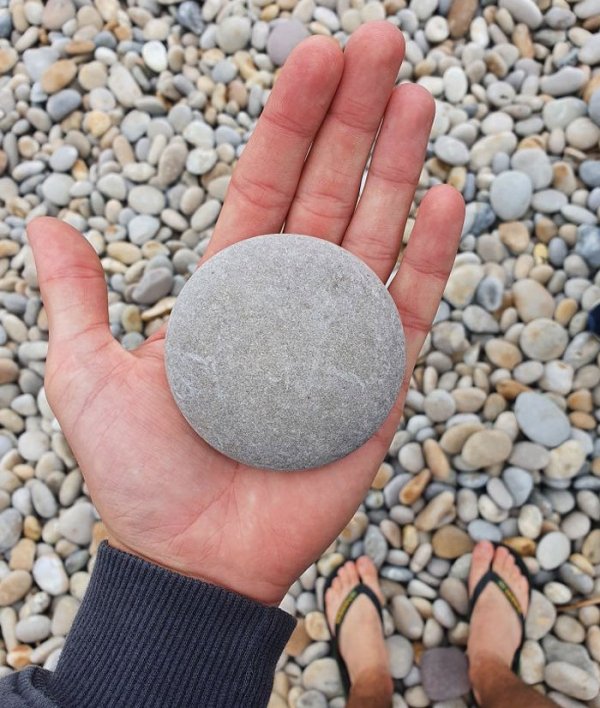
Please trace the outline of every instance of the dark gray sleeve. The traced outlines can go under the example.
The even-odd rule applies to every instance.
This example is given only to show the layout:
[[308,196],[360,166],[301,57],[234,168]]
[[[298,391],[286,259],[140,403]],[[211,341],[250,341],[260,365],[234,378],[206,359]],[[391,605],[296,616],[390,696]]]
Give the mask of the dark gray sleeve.
[[103,542],[99,550],[91,581],[54,673],[33,666],[0,680],[0,707],[5,708],[93,708],[191,708],[196,706],[222,708],[247,708],[265,706],[269,699],[276,663],[295,625],[294,619],[277,608],[264,606],[227,590],[171,572],[138,558],[114,549]]

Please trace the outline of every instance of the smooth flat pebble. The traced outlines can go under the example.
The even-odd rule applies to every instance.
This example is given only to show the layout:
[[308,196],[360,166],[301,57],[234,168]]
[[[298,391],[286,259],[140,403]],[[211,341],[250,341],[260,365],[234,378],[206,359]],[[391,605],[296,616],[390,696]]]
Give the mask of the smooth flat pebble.
[[564,533],[558,532],[552,532],[545,535],[538,544],[536,556],[541,567],[545,570],[552,570],[557,568],[567,560],[571,551],[571,545],[568,538]]
[[[176,402],[194,429],[216,448],[253,466],[281,469],[298,469],[317,466],[348,454],[372,435],[387,415],[397,395],[404,371],[404,346],[402,329],[395,305],[372,272],[352,255],[323,241],[302,236],[274,235],[249,239],[219,253],[195,272],[177,301],[169,322],[166,351],[167,373]],[[236,404],[241,389],[247,391],[243,408]],[[205,383],[200,389],[193,384],[199,378]],[[246,266],[250,259],[257,265],[251,270]],[[262,414],[251,415],[249,405]],[[310,261],[310,269],[297,266]],[[253,354],[240,360],[243,351]]]
[[514,409],[515,415],[520,428],[530,440],[550,448],[558,446],[569,438],[571,429],[569,419],[551,399],[542,394],[531,392],[524,392],[517,397]]
[[470,689],[470,682],[468,676],[468,663],[464,652],[455,647],[430,649],[423,654],[420,665],[423,688],[429,699],[433,701],[446,701],[458,698],[467,694]]

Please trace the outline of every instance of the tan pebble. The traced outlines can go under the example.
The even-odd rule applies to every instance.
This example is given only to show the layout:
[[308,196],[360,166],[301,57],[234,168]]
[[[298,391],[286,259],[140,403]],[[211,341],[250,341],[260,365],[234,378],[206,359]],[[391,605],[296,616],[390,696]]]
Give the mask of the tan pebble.
[[308,633],[305,626],[305,619],[301,618],[297,622],[296,626],[285,647],[284,652],[290,656],[295,658],[301,654],[311,642],[311,638]]
[[504,539],[503,543],[510,547],[522,556],[535,556],[537,546],[536,542],[532,539],[520,536],[517,536]]
[[497,383],[496,388],[497,392],[504,398],[509,401],[514,400],[520,393],[531,390],[530,387],[511,379],[503,379]]
[[600,74],[595,74],[587,83],[584,88],[582,97],[585,102],[589,103],[590,100],[593,94],[596,90],[600,89]]
[[413,554],[419,545],[419,535],[417,530],[414,525],[405,525],[402,530],[402,547],[409,555]]
[[105,134],[111,126],[111,120],[108,115],[98,110],[92,110],[85,115],[83,122],[83,126],[86,131],[97,138]]
[[269,22],[273,20],[279,16],[280,8],[277,4],[273,3],[268,5],[261,10],[260,17],[261,21]]
[[124,25],[117,25],[112,31],[119,41],[129,41],[132,37],[132,28],[128,26]]
[[106,86],[108,76],[106,67],[101,61],[93,61],[91,62],[82,64],[79,70],[78,80],[84,90],[89,91],[95,88]]
[[86,54],[90,54],[94,52],[96,47],[93,41],[89,40],[73,40],[69,42],[64,47],[66,54],[73,56]]
[[565,223],[558,228],[558,233],[559,237],[563,239],[568,246],[571,247],[575,246],[577,239],[577,228],[575,224]]
[[485,345],[485,351],[488,358],[493,364],[501,368],[512,369],[522,361],[522,354],[518,347],[510,342],[500,339],[491,339]]
[[512,41],[519,51],[522,58],[534,58],[534,48],[529,29],[525,24],[520,23],[516,25],[512,34]]
[[600,626],[590,626],[587,632],[586,645],[591,656],[596,662],[600,662]]
[[23,538],[10,550],[10,555],[9,568],[12,570],[18,570],[31,571],[36,551],[36,546],[33,540],[25,538]]
[[595,529],[587,536],[583,543],[581,551],[582,554],[591,564],[596,565],[600,562],[600,529]]
[[554,318],[560,325],[567,326],[578,309],[578,304],[573,298],[565,298],[557,304],[554,314]]
[[309,637],[314,641],[329,641],[331,637],[328,627],[325,615],[322,612],[314,611],[307,614],[305,618],[305,629]]
[[513,254],[519,254],[524,252],[529,248],[530,240],[528,229],[522,222],[514,221],[501,223],[498,228],[499,237],[503,244],[507,246]]
[[13,604],[24,597],[32,586],[32,579],[30,573],[24,570],[14,570],[0,581],[0,607],[5,607]]
[[561,161],[553,164],[553,187],[563,192],[569,196],[574,192],[577,187],[577,181],[572,166],[566,162]]
[[569,419],[572,425],[577,428],[590,431],[596,428],[597,423],[593,415],[582,411],[574,411],[569,414]]
[[575,411],[582,411],[585,413],[592,413],[594,409],[594,403],[591,392],[584,388],[572,392],[567,398],[567,406]]
[[483,416],[485,420],[491,421],[495,421],[500,414],[506,409],[507,405],[505,398],[498,393],[492,393],[486,400],[483,410]]
[[143,326],[139,308],[135,305],[130,304],[125,307],[121,316],[121,323],[126,332],[142,332]]
[[397,549],[401,547],[402,543],[400,526],[390,519],[383,519],[379,525],[380,530],[388,542],[392,547]]
[[379,490],[383,489],[393,476],[394,471],[392,466],[388,463],[383,462],[380,466],[374,479],[371,485],[372,488]]
[[448,429],[443,435],[440,441],[441,448],[449,454],[454,455],[459,454],[468,437],[479,430],[483,429],[483,424],[474,422],[472,423],[461,423]]
[[[281,696],[286,696],[289,690],[290,684],[289,679],[287,675],[284,671],[277,671],[275,674],[273,684],[273,691]],[[287,708],[287,702],[284,706]]]
[[412,505],[416,500],[420,498],[431,478],[431,473],[428,469],[424,469],[414,477],[404,486],[400,492],[399,499],[402,504],[408,505]]
[[19,245],[17,242],[7,239],[0,239],[0,258],[9,257],[16,255],[19,251]]
[[585,556],[580,553],[574,553],[569,557],[569,562],[576,566],[580,571],[591,577],[594,577],[595,571],[593,566],[590,562]]
[[600,457],[593,459],[591,468],[592,470],[592,474],[597,475],[595,476],[600,476]]
[[[549,318],[553,316],[555,305],[554,299],[550,293],[537,281],[531,278],[528,278],[516,281],[512,288],[512,292],[515,306],[521,320],[526,323],[541,317]],[[544,244],[537,244],[535,248],[541,245],[545,248]]]
[[31,479],[35,476],[35,472],[34,468],[30,465],[26,464],[17,464],[12,470],[15,475],[20,479],[24,481]]
[[454,0],[450,8],[448,15],[448,25],[451,37],[456,39],[466,35],[470,27],[472,21],[478,8],[479,4],[476,0]]
[[42,88],[46,93],[51,94],[56,93],[70,84],[77,74],[77,67],[74,61],[69,59],[64,59],[55,62],[49,66],[43,74],[40,81]]
[[142,255],[140,249],[137,245],[123,241],[116,241],[118,242],[108,243],[107,250],[108,255],[127,265],[130,265],[140,260]]
[[436,440],[428,439],[423,444],[423,452],[426,464],[434,478],[440,481],[446,481],[449,479],[451,472],[450,464],[444,451]]
[[478,469],[503,462],[509,457],[512,450],[512,442],[509,436],[503,430],[482,430],[469,437],[464,446],[461,453],[462,458],[470,465]]
[[431,541],[434,553],[440,558],[451,560],[455,559],[470,552],[474,545],[472,540],[466,532],[454,526],[446,526],[436,531]]
[[30,663],[30,657],[33,649],[27,645],[18,645],[7,654],[7,664],[13,668],[18,669],[22,669]]
[[2,384],[11,383],[17,380],[19,375],[19,365],[11,359],[1,358],[0,361],[0,385]]
[[15,65],[18,59],[18,54],[13,48],[9,47],[0,48],[0,74],[5,74],[11,70]]
[[570,409],[577,411],[581,411],[591,413],[593,410],[594,406],[591,392],[586,389],[580,389],[573,392],[567,397],[567,404]]
[[534,246],[533,252],[534,260],[536,264],[542,264],[547,262],[548,258],[548,249],[546,245],[542,243],[539,243]]
[[145,322],[150,320],[170,313],[175,303],[176,298],[173,296],[167,296],[161,300],[152,307],[142,313],[142,320]]
[[38,541],[41,537],[42,528],[39,521],[36,517],[32,516],[27,516],[24,520],[23,529],[23,533],[25,537],[33,540]]
[[247,105],[248,99],[248,91],[244,83],[238,79],[234,79],[227,87],[227,96],[229,101],[233,101],[238,105],[240,109],[244,109]]
[[467,170],[463,167],[453,167],[450,171],[447,180],[449,184],[459,191],[463,191],[466,182],[467,174]]
[[558,231],[556,224],[552,220],[547,217],[541,217],[535,224],[535,234],[538,240],[544,243],[549,243],[550,240],[555,237]]
[[451,392],[456,403],[457,409],[460,413],[471,413],[480,410],[486,399],[486,392],[476,387],[466,387],[464,388],[458,388]]
[[75,179],[79,181],[87,179],[88,173],[88,169],[86,163],[82,160],[78,159],[74,164],[72,170],[72,174]]
[[94,524],[92,531],[92,541],[89,550],[91,555],[95,555],[99,546],[101,542],[108,539],[108,533],[104,525],[100,520]]
[[368,517],[363,511],[357,511],[339,535],[339,538],[346,543],[351,543],[359,539],[364,532],[368,524]]

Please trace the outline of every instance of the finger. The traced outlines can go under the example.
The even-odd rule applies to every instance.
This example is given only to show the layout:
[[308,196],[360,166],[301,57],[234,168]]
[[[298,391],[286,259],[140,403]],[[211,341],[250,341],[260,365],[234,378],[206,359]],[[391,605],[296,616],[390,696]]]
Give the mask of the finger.
[[77,230],[65,223],[51,217],[41,217],[32,221],[27,228],[28,239],[33,252],[40,291],[48,318],[51,347],[64,343],[71,345],[78,339],[89,341],[90,345],[97,347],[100,340],[112,341],[112,336],[109,328],[106,280],[101,264],[91,245]]
[[404,53],[404,41],[402,33],[390,23],[383,21],[366,24],[354,33],[349,40],[344,53],[344,73],[328,114],[311,149],[286,224],[286,232],[314,235],[337,243],[341,240],[354,210],[366,161],[399,70]]
[[311,37],[300,44],[288,58],[275,85],[255,130],[235,169],[215,231],[206,251],[205,258],[242,239],[256,235],[279,232],[289,209],[310,146],[326,114],[342,74],[343,55],[336,41],[324,37]]
[[431,189],[421,203],[414,228],[412,232],[398,272],[389,287],[389,291],[397,305],[404,329],[407,351],[407,371],[411,372],[437,311],[459,245],[464,217],[464,202],[459,192],[447,185],[441,185]]
[[434,102],[429,92],[415,84],[404,84],[394,90],[387,107],[382,127],[377,140],[366,183],[355,212],[341,245],[362,259],[385,282],[395,266],[402,240],[405,225],[422,168],[434,111]]

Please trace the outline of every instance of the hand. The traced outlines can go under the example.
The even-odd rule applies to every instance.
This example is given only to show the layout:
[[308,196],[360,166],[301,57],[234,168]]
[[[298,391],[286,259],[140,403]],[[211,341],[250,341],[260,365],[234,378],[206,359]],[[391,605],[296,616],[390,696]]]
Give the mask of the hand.
[[[399,271],[389,288],[400,312],[407,339],[407,374],[402,392],[383,427],[362,447],[340,461],[310,471],[278,473],[246,467],[209,447],[189,426],[177,408],[168,387],[164,367],[164,327],[133,352],[125,351],[109,332],[106,283],[101,264],[89,243],[74,229],[52,218],[37,218],[27,228],[49,323],[50,341],[45,383],[47,397],[80,465],[95,504],[115,546],[173,570],[217,584],[266,603],[278,603],[297,576],[332,542],[360,504],[387,450],[399,422],[411,372],[435,313],[457,248],[463,217],[463,201],[451,187],[437,186],[424,199]],[[360,28],[351,38],[344,54],[334,40],[314,36],[297,47],[282,70],[255,131],[238,164],[204,260],[242,238],[285,230],[326,238],[355,253],[386,282],[396,262],[409,209],[420,174],[434,110],[432,96],[416,85],[393,87],[404,52],[403,34],[387,22],[376,22]],[[364,192],[355,210],[363,169],[382,117],[383,121]]]

